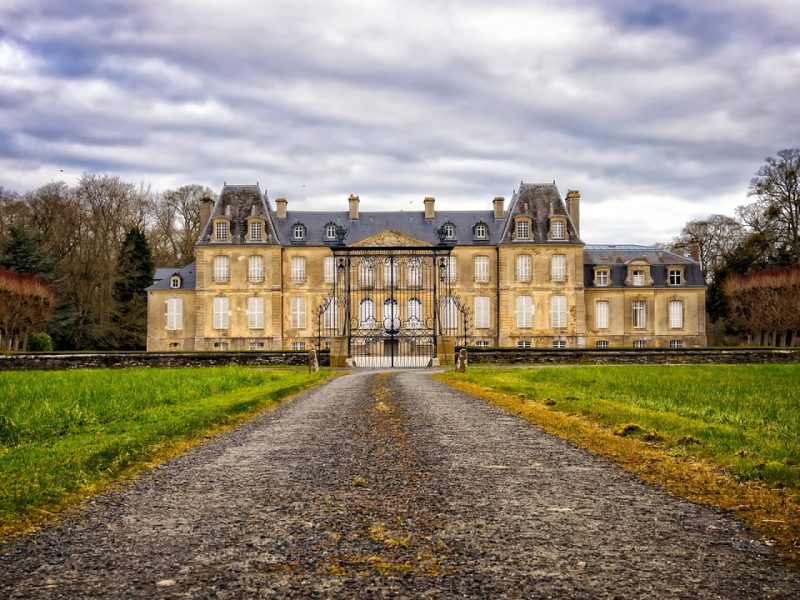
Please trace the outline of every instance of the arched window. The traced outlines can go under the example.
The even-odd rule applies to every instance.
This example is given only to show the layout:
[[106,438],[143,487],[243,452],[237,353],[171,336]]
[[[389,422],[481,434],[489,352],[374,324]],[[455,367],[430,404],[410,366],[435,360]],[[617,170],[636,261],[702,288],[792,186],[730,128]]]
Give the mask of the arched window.
[[179,289],[181,286],[182,281],[180,276],[178,275],[172,275],[170,278],[170,288],[175,289]]
[[410,287],[419,287],[422,283],[422,269],[421,260],[417,257],[410,257],[407,262],[407,285]]
[[393,298],[389,298],[384,301],[383,312],[383,326],[387,329],[399,329],[399,313],[397,301]]
[[292,228],[292,239],[296,241],[305,240],[306,236],[306,227],[300,223],[296,223]]
[[420,300],[412,297],[407,304],[407,314],[406,327],[411,328],[419,328],[423,326],[423,321],[422,304]]
[[363,258],[360,263],[359,270],[360,283],[362,287],[372,287],[374,284],[374,264],[372,258]]
[[397,286],[398,282],[398,265],[396,259],[387,257],[384,261],[383,285],[387,287],[391,285]]
[[324,231],[325,239],[330,240],[336,240],[337,227],[335,223],[328,223],[325,227]]
[[362,327],[374,327],[376,322],[375,317],[375,309],[374,302],[370,299],[363,299],[359,306],[359,325]]
[[473,231],[475,240],[483,240],[488,239],[488,227],[484,222],[480,222],[475,225]]
[[450,222],[445,222],[443,226],[445,237],[448,240],[452,240],[456,238],[456,228],[454,224]]

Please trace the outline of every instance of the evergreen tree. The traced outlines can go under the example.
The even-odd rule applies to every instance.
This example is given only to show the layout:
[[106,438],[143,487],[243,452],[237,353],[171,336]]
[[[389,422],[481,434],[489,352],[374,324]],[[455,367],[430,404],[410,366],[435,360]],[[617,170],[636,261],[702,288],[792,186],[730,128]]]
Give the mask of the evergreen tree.
[[151,251],[144,233],[139,227],[128,230],[118,254],[116,266],[117,278],[114,285],[113,293],[115,304],[115,310],[113,318],[113,332],[108,345],[120,349],[141,349],[145,347],[147,328],[147,295],[145,290],[152,282],[154,269]]
[[54,277],[54,271],[55,261],[43,250],[40,237],[37,233],[17,226],[10,229],[9,236],[0,253],[0,265],[18,273],[31,274],[52,281]]

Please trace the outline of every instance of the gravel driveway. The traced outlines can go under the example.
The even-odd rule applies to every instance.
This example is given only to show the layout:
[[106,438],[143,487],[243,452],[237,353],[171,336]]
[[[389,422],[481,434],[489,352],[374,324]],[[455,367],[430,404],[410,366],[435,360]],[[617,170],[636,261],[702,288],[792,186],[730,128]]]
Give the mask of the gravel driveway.
[[98,497],[59,525],[0,548],[0,597],[72,598],[101,597],[449,597],[672,598],[800,597],[800,574],[783,569],[764,544],[743,526],[720,512],[667,496],[605,462],[487,404],[430,380],[424,370],[386,373],[359,372],[336,379],[153,470],[124,489]]

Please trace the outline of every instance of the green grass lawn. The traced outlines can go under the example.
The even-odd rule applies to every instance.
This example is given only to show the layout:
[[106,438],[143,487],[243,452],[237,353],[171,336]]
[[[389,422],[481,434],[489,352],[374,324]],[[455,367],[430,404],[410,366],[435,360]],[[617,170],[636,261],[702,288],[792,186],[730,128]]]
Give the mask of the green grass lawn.
[[202,368],[0,372],[0,530],[16,530],[19,523],[33,515],[57,508],[106,485],[118,477],[214,429],[236,421],[326,377],[326,372],[312,374],[297,368],[214,367]]
[[800,365],[736,365],[636,366],[520,368],[471,367],[467,374],[447,374],[448,379],[466,381],[549,406],[552,410],[580,415],[611,429],[619,435],[639,437],[665,447],[673,456],[692,455],[711,460],[741,480],[760,480],[771,486],[783,486],[800,492]]

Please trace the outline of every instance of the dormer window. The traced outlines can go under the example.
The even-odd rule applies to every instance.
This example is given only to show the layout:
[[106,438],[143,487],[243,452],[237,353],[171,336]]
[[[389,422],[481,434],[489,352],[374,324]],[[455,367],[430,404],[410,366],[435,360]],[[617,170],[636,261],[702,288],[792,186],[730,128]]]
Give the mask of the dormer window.
[[521,240],[526,240],[530,239],[530,229],[531,231],[530,222],[528,219],[518,219],[516,222],[516,239]]
[[214,224],[214,239],[217,241],[227,241],[229,238],[229,223],[225,220],[217,220]]
[[600,268],[594,268],[594,285],[598,287],[606,287],[610,285],[610,269],[607,267]]
[[474,238],[477,240],[484,240],[488,239],[488,227],[485,223],[477,223],[474,227]]
[[550,222],[550,240],[562,240],[566,239],[566,222],[565,217],[551,217]]
[[683,268],[678,266],[670,266],[668,269],[667,278],[667,282],[669,286],[681,286],[685,284]]
[[259,241],[263,240],[263,231],[264,229],[262,221],[259,220],[250,222],[249,233],[251,241]]
[[640,269],[635,269],[632,273],[632,284],[635,286],[643,286],[645,281],[645,274],[644,270]]
[[628,273],[625,282],[626,286],[633,286],[637,287],[653,285],[653,278],[652,280],[650,265],[642,259],[637,259],[637,260],[629,262],[627,266]]
[[180,276],[178,275],[172,275],[170,278],[170,288],[173,289],[177,289],[181,288],[182,280]]
[[455,239],[456,235],[456,228],[454,224],[448,222],[443,225],[444,232],[446,240],[451,240]]
[[301,241],[305,240],[306,236],[306,228],[302,223],[298,223],[292,226],[292,241]]
[[330,223],[325,226],[324,235],[326,240],[335,240],[337,232],[337,227],[335,223]]

